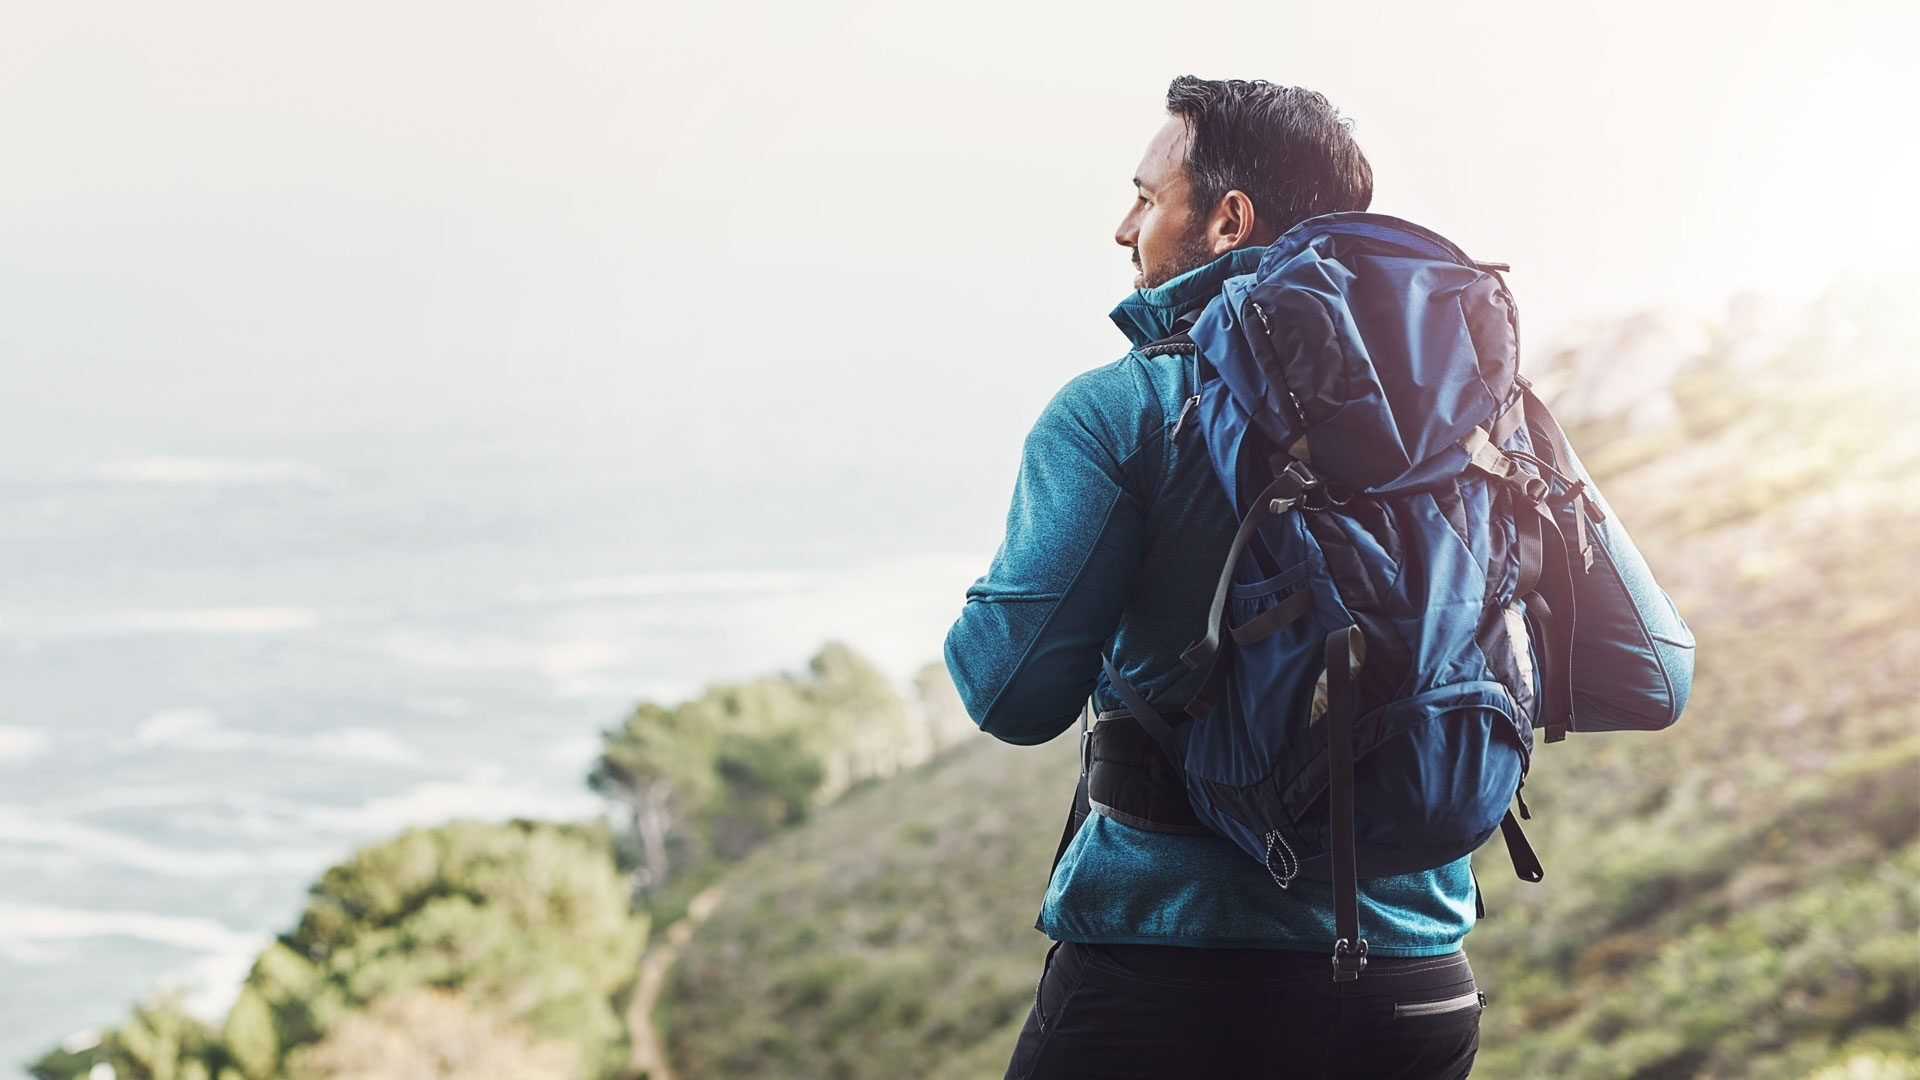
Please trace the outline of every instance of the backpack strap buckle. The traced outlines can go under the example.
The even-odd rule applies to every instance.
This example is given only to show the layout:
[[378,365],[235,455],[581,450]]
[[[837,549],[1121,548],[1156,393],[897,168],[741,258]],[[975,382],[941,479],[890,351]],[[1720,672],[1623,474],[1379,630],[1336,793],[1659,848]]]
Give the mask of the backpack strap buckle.
[[1351,490],[1331,483],[1315,472],[1303,460],[1275,454],[1273,463],[1279,472],[1273,485],[1284,497],[1272,500],[1272,513],[1282,513],[1297,506],[1303,510],[1316,511],[1347,504],[1354,494]]
[[1518,468],[1515,458],[1529,456],[1521,454],[1511,456],[1499,448],[1495,436],[1484,428],[1476,426],[1457,443],[1467,453],[1470,466],[1494,478],[1509,483],[1529,500],[1538,503],[1548,498],[1551,489],[1543,479],[1529,474]]
[[1332,958],[1332,964],[1335,982],[1356,981],[1367,966],[1368,942],[1363,938],[1351,943],[1347,938],[1343,937],[1336,941]]

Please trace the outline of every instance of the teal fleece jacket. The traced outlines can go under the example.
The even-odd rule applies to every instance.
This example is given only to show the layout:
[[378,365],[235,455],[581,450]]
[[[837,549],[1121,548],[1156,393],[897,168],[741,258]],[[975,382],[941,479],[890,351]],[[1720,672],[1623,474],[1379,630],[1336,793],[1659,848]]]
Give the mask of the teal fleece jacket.
[[[1252,272],[1262,250],[1244,249],[1122,302],[1112,316],[1137,349],[1119,361],[1076,377],[1047,406],[1027,439],[1003,542],[988,572],[969,589],[965,609],[947,637],[945,659],[970,714],[983,730],[1009,743],[1037,745],[1072,727],[1100,672],[1102,649],[1110,644],[1118,668],[1153,704],[1177,707],[1197,689],[1197,677],[1179,659],[1179,652],[1204,632],[1208,604],[1237,522],[1198,441],[1167,438],[1194,381],[1189,356],[1142,357],[1137,348],[1173,332],[1175,319],[1211,301],[1228,277]],[[1040,926],[1052,939],[1091,943],[1144,943],[1199,947],[1265,947],[1324,952],[1334,934],[1330,885],[1301,879],[1282,891],[1262,867],[1221,836],[1154,834],[1093,813],[1070,842],[1044,900]],[[1435,870],[1361,882],[1361,926],[1377,955],[1432,955],[1455,951],[1475,920],[1475,887],[1465,857]],[[1097,709],[1118,709],[1101,686]]]

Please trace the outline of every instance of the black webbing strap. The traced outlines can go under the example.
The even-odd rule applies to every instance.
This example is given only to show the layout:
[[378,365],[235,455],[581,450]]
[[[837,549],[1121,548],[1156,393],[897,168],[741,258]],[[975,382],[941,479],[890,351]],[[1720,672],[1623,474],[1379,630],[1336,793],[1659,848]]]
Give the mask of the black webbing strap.
[[1520,825],[1513,812],[1509,810],[1501,821],[1501,831],[1517,875],[1523,880],[1530,882],[1540,882],[1544,876],[1544,870],[1535,853],[1526,839]]
[[1524,391],[1521,401],[1516,402],[1516,408],[1525,405],[1529,430],[1546,443],[1556,469],[1564,472],[1572,467],[1572,452],[1563,430],[1551,412],[1528,385]]
[[1576,549],[1580,554],[1583,572],[1590,571],[1595,557],[1592,542],[1588,534],[1588,516],[1599,522],[1607,518],[1596,502],[1586,497],[1583,481],[1570,480],[1573,469],[1573,452],[1563,430],[1551,412],[1533,393],[1529,385],[1515,408],[1526,406],[1529,430],[1545,442],[1552,456],[1555,470],[1569,478],[1572,488],[1560,498],[1570,508],[1574,519]]
[[[1081,768],[1069,813],[1049,871],[1049,885],[1065,853],[1091,811],[1089,791],[1090,774],[1089,765],[1090,729],[1088,716],[1090,704],[1081,713],[1079,751]],[[1042,919],[1036,916],[1035,930],[1042,930]]]
[[1068,816],[1052,862],[1052,869],[1056,870],[1067,849],[1071,844],[1091,810],[1089,794],[1089,774],[1083,770],[1079,778]]
[[1120,697],[1134,719],[1156,742],[1176,769],[1184,771],[1184,747],[1175,739],[1173,729],[1166,721],[1117,670],[1110,657],[1103,654],[1102,659],[1104,671],[1112,687]]
[[1280,629],[1314,610],[1313,592],[1304,587],[1282,599],[1272,608],[1240,626],[1229,628],[1232,639],[1239,645],[1253,644],[1266,638]]
[[1062,836],[1054,857],[1052,866],[1055,870],[1090,811],[1090,743],[1091,733],[1087,709],[1083,709],[1080,721],[1080,736],[1079,746],[1080,770],[1076,789]]
[[1356,980],[1367,965],[1367,942],[1359,935],[1354,803],[1351,662],[1354,652],[1352,638],[1360,633],[1358,626],[1349,626],[1328,634],[1325,649],[1328,706],[1324,715],[1329,739],[1329,792],[1332,887],[1337,938],[1332,959],[1335,982]]
[[1183,707],[1183,711],[1193,720],[1204,720],[1227,681],[1234,644],[1230,636],[1222,642],[1200,687]]
[[1291,467],[1255,497],[1233,539],[1209,609],[1206,635],[1183,652],[1181,657],[1190,669],[1197,670],[1213,662],[1219,651],[1227,604],[1239,560],[1261,523],[1275,512],[1275,505],[1296,497],[1309,483],[1309,474]]
[[1525,598],[1536,590],[1544,572],[1547,555],[1545,533],[1551,522],[1543,522],[1542,515],[1518,508],[1515,515],[1516,538],[1515,555],[1518,571],[1517,583],[1513,595]]

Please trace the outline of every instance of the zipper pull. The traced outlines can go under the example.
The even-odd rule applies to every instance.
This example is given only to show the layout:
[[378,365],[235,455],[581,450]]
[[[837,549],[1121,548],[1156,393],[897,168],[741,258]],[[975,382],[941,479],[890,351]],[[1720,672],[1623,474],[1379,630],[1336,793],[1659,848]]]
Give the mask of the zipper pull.
[[1197,394],[1186,400],[1171,431],[1170,439],[1177,440],[1184,424],[1189,414],[1200,402],[1200,396]]

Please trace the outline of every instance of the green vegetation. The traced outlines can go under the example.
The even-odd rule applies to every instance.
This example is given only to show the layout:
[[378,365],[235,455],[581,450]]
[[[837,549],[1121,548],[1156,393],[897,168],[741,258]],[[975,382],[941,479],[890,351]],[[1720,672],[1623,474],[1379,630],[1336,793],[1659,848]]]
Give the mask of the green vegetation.
[[687,900],[729,864],[779,830],[803,820],[812,806],[833,798],[860,780],[891,774],[905,762],[926,759],[938,741],[930,724],[910,722],[906,705],[876,668],[842,644],[825,645],[801,675],[780,674],[743,683],[713,685],[697,698],[672,707],[643,703],[605,737],[604,750],[589,779],[590,787],[627,808],[631,820],[621,848],[623,864],[632,866],[653,911],[676,918]]
[[[627,884],[615,868],[609,835],[602,829],[523,822],[500,825],[458,822],[437,829],[415,829],[357,854],[322,877],[298,926],[262,952],[223,1025],[216,1030],[190,1017],[169,1000],[144,1007],[92,1051],[50,1053],[35,1066],[36,1075],[62,1080],[85,1076],[96,1062],[110,1063],[121,1080],[242,1080],[459,1076],[604,1077],[623,1075],[629,1058],[621,1007],[646,935],[646,922],[631,915]],[[490,1074],[473,1064],[484,1056]]]
[[806,827],[776,839],[725,876],[721,905],[696,935],[672,976],[667,1030],[676,1070],[686,1077],[951,1077],[1000,1075],[1007,1049],[1032,1000],[1034,979],[1047,942],[1031,929],[1078,764],[1066,741],[1040,749],[1015,749],[979,739],[923,768],[857,792],[823,811]]
[[[1549,870],[1541,885],[1516,882],[1497,842],[1476,859],[1490,914],[1468,945],[1489,1000],[1476,1078],[1862,1080],[1920,1075],[1920,618],[1920,435],[1913,321],[1896,306],[1837,292],[1790,332],[1770,339],[1725,330],[1671,382],[1669,408],[1621,416],[1563,410],[1591,468],[1697,634],[1700,663],[1687,716],[1670,733],[1576,737],[1542,751],[1527,791],[1536,813],[1528,832]],[[723,878],[724,900],[684,953],[671,989],[669,1040],[677,1068],[688,1077],[998,1077],[1031,997],[1046,942],[1030,928],[1076,767],[1069,742],[1027,751],[982,742],[823,810],[801,830],[775,839]]]

